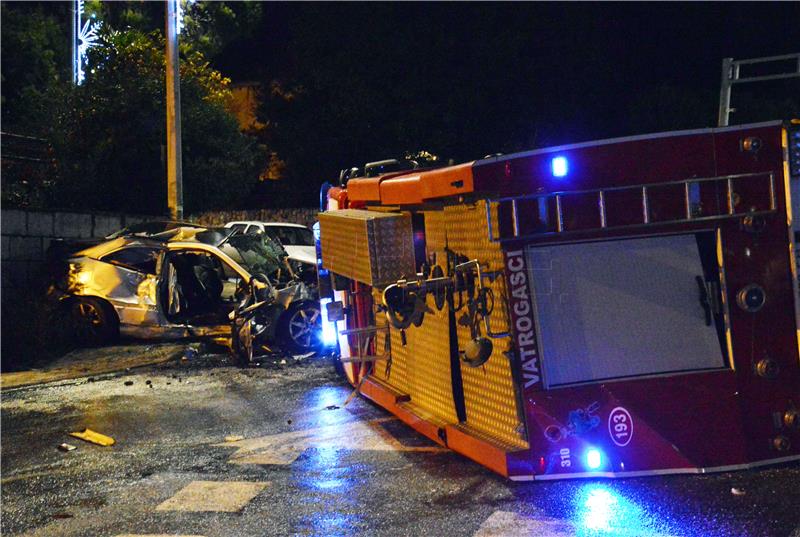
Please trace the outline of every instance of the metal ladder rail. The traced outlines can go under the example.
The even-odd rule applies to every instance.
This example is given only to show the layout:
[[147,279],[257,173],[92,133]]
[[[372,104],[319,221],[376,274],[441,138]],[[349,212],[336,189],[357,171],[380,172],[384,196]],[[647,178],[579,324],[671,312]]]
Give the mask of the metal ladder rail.
[[[752,173],[715,177],[647,184],[573,191],[525,195],[488,200],[486,206],[489,240],[493,242],[558,233],[569,232],[564,229],[564,213],[562,200],[564,196],[595,193],[598,195],[598,206],[600,225],[598,229],[608,229],[608,212],[606,202],[606,193],[613,192],[640,190],[642,207],[642,223],[620,226],[609,226],[613,228],[670,224],[701,220],[712,220],[735,216],[734,191],[733,182],[737,179],[752,177],[767,177],[769,181],[769,212],[776,210],[775,178],[773,172],[757,172]],[[556,203],[556,231],[522,235],[519,217],[519,202],[527,200],[554,198]],[[685,218],[668,221],[651,222],[650,213],[650,191],[655,187],[680,185],[684,185]],[[726,215],[715,215],[708,217],[697,217],[692,214],[691,185],[721,181],[725,180]],[[491,212],[492,203],[511,202],[512,236],[507,238],[495,236]],[[591,229],[582,229],[581,231],[591,231]]]
[[340,358],[342,363],[353,363],[374,362],[388,359],[388,352],[381,355],[369,355],[361,353],[367,350],[378,332],[388,332],[388,325],[384,326],[371,326],[344,330],[340,331],[340,335],[348,336],[353,335],[357,336],[356,355],[354,356]]
[[[373,363],[384,360],[388,360],[390,356],[389,352],[384,352],[384,354],[379,356],[375,355],[366,355],[362,354],[362,349],[368,349],[374,337],[381,331],[389,332],[389,325],[379,326],[372,326],[343,330],[339,333],[346,336],[353,335],[357,335],[357,356],[343,357],[339,358],[342,363],[357,363],[362,366],[368,363]],[[346,406],[355,399],[355,397],[361,393],[361,389],[364,383],[371,374],[369,372],[362,375],[360,380],[353,390],[344,401],[344,406]],[[366,336],[366,341],[362,340]]]

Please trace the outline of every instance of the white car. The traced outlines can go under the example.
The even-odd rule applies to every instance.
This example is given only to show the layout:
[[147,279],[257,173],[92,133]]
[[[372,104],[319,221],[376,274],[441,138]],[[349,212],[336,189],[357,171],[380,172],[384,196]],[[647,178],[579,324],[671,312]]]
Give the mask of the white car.
[[305,226],[298,224],[252,221],[235,221],[225,224],[225,228],[233,228],[244,234],[265,233],[271,238],[280,242],[285,249],[290,259],[309,265],[316,266],[316,253],[313,232]]

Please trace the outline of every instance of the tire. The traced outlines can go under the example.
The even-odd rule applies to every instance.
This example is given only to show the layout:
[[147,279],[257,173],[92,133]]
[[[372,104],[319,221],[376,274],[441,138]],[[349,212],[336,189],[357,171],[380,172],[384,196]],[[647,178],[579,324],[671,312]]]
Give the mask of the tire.
[[70,310],[77,340],[80,344],[88,346],[97,346],[109,344],[116,340],[119,335],[119,320],[111,305],[100,299],[89,297],[77,297],[71,303]]
[[278,328],[278,333],[285,347],[292,351],[303,352],[317,351],[321,345],[321,310],[318,302],[307,300],[298,302],[292,303],[287,310],[281,317]]

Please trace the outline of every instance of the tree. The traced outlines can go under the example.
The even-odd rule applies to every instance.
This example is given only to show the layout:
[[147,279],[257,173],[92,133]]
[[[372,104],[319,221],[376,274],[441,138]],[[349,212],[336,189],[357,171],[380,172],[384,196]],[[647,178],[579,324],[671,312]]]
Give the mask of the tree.
[[24,125],[26,112],[40,98],[43,91],[52,85],[70,79],[69,40],[64,38],[69,34],[68,9],[62,9],[66,3],[44,5],[37,3],[19,3],[1,2],[0,7],[2,18],[2,43],[0,50],[2,57],[2,119],[5,130],[17,130],[29,134]]
[[[164,44],[161,29],[149,32],[132,29],[117,31],[111,23],[104,23],[99,46],[90,51],[86,82],[78,88],[71,85],[68,49],[68,10],[57,11],[52,3],[34,7],[3,3],[3,128],[49,140],[58,169],[42,168],[49,180],[36,182],[37,192],[30,192],[30,177],[13,178],[4,163],[3,202],[31,206],[103,210],[166,214],[165,175],[165,75]],[[211,67],[207,58],[188,41],[181,48],[181,69],[184,205],[186,212],[239,205],[249,194],[266,164],[265,151],[254,138],[240,134],[234,117],[224,109],[230,95],[228,79]],[[108,9],[119,25],[130,26],[132,21],[145,25],[157,18],[157,7],[146,3],[130,10],[128,4],[86,2],[86,10]]]
[[[54,87],[50,93],[56,119],[47,130],[56,152],[62,173],[56,189],[57,200],[77,207],[162,214],[166,212],[164,145],[165,135],[165,78],[164,41],[160,32],[143,33],[135,30],[120,32],[111,30],[103,33],[101,43],[89,55],[90,75],[82,86],[74,88]],[[225,100],[229,97],[228,80],[210,67],[202,54],[195,51],[185,55],[181,63],[182,131],[183,139],[184,205],[187,213],[204,209],[230,207],[246,197],[264,164],[264,157],[253,139],[240,133],[235,120],[224,108]]]

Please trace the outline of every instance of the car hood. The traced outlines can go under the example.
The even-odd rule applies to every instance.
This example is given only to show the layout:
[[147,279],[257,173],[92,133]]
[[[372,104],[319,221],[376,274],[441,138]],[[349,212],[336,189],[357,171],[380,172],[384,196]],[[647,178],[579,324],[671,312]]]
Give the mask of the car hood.
[[316,265],[317,261],[316,256],[316,251],[314,246],[283,245],[290,259],[307,264]]

